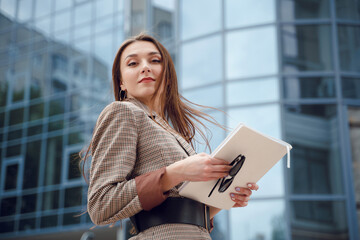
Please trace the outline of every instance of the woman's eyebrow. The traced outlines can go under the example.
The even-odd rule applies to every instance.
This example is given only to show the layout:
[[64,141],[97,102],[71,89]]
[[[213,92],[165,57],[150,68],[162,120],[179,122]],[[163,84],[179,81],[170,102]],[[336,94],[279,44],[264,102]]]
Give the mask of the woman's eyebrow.
[[[139,55],[137,54],[131,54],[127,56],[124,60],[126,60],[128,58],[132,57],[136,57]],[[160,56],[162,55],[158,52],[149,52],[148,55],[160,55]]]

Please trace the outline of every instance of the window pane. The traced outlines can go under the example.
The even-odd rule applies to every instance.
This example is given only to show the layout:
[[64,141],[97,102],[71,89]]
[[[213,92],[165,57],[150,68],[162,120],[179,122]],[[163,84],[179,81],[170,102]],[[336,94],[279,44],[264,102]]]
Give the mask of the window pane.
[[98,35],[105,31],[110,30],[113,28],[113,16],[110,15],[110,16],[104,19],[98,20],[95,23],[95,34]]
[[300,19],[309,19],[326,18],[330,18],[330,0],[281,0],[281,4],[280,8],[282,20],[286,21],[290,21]]
[[34,212],[36,209],[36,204],[37,194],[33,194],[29,195],[26,195],[22,197],[21,212],[21,213],[25,213]]
[[75,25],[79,25],[90,21],[92,16],[92,12],[91,3],[85,3],[87,4],[82,4],[77,6],[75,9]]
[[54,131],[63,129],[64,125],[64,121],[62,118],[61,120],[53,121],[48,123],[48,129],[49,133],[50,131]]
[[356,20],[360,20],[360,2],[357,0],[337,0],[335,1],[336,7],[336,11],[337,17],[343,19]]
[[70,28],[71,20],[71,11],[69,10],[70,11],[60,12],[62,13],[57,13],[54,18],[54,28],[53,30],[55,33],[61,31],[65,30]]
[[282,31],[283,45],[283,68],[285,72],[312,71],[330,71],[333,69],[332,62],[332,47],[330,26],[324,25],[296,25],[292,26],[288,25],[283,27]]
[[285,208],[285,204],[284,200],[274,200],[262,201],[250,200],[248,206],[243,208],[236,208],[232,209],[230,213],[231,233],[232,234],[231,239],[241,240],[256,239],[286,239],[286,231]]
[[2,0],[0,3],[1,4],[0,7],[2,14],[5,14],[5,16],[10,17],[12,20],[15,19],[16,11],[16,1],[10,0]]
[[59,184],[60,182],[61,171],[62,154],[63,149],[62,140],[62,136],[57,137],[49,138],[47,142],[47,147],[46,162],[45,171],[44,176],[45,174],[45,179],[44,185],[46,185]]
[[7,140],[9,141],[12,140],[17,139],[22,137],[22,129],[18,129],[20,130],[9,131],[8,134]]
[[30,218],[32,219],[20,219],[19,230],[21,231],[25,231],[33,229],[35,229],[36,225],[36,219],[34,218]]
[[45,53],[41,53],[35,54],[34,55],[31,60],[32,60],[32,74],[30,80],[30,99],[33,99],[49,94],[47,87],[49,81],[47,81],[47,72],[49,71],[49,67],[47,67],[48,63],[48,55],[45,51]]
[[13,81],[12,88],[12,102],[16,102],[24,100],[25,83],[26,79],[25,80],[25,75],[21,74],[21,75],[16,76]]
[[17,164],[11,164],[13,165],[9,165],[6,167],[5,180],[5,186],[4,190],[13,190],[17,188],[17,183],[18,175],[19,165]]
[[20,0],[18,3],[18,15],[17,17],[20,22],[25,22],[31,20],[32,11],[33,1],[31,0]]
[[57,11],[68,8],[72,6],[72,2],[74,1],[70,0],[62,0],[60,1],[55,1],[55,11]]
[[231,82],[227,84],[227,103],[230,105],[244,104],[251,103],[256,103],[274,101],[278,101],[279,97],[278,84],[278,80],[275,78],[260,78],[262,79],[242,80],[235,82]]
[[32,37],[32,32],[28,27],[18,26],[16,30],[16,43],[20,44],[24,44],[26,42],[27,46],[29,47],[29,42],[26,41],[30,41]]
[[63,114],[65,110],[65,101],[66,101],[64,97],[62,97],[60,98],[51,100],[49,106],[49,116],[55,116],[53,115]]
[[339,25],[338,28],[339,53],[341,70],[346,71],[353,71],[360,72],[360,27],[357,26],[353,27],[354,26]]
[[113,37],[111,32],[109,33],[98,36],[95,37],[95,56],[99,63],[93,63],[96,64],[103,64],[109,68],[107,69],[111,69],[112,65],[113,57],[114,53],[112,47],[112,41]]
[[23,179],[23,189],[38,187],[39,167],[40,163],[41,151],[41,140],[37,141],[27,143],[26,153],[25,158],[25,163]]
[[[110,85],[108,81],[109,77],[111,80],[111,76],[108,75],[111,71],[111,66],[97,59],[96,58],[93,62],[92,69],[92,85],[93,83],[92,89],[96,89],[96,90],[99,94],[99,96],[105,96],[108,91],[110,91]],[[85,107],[92,107],[96,103],[92,104],[91,103],[94,99],[93,97],[86,99],[89,96],[84,96],[84,94],[82,95],[84,104]]]
[[8,198],[3,198],[1,201],[1,214],[0,216],[7,216],[14,215],[16,211],[16,207],[17,199],[16,197],[10,197]]
[[29,113],[29,119],[30,121],[37,120],[43,118],[44,108],[44,103],[38,103],[40,104],[35,104],[30,106]]
[[59,192],[58,190],[56,191],[45,192],[44,191],[43,196],[42,210],[50,210],[57,209],[59,206]]
[[[73,59],[73,67],[74,65],[73,74],[73,88],[75,88],[82,87],[85,81],[86,81],[89,74],[88,71],[88,62],[87,58],[80,57],[82,58]],[[71,101],[73,101],[73,96],[77,96],[77,98],[81,98],[79,97],[83,94],[80,92],[73,92],[71,97]],[[79,99],[77,100],[77,105],[80,105],[82,101]],[[74,51],[74,55],[80,55],[82,54],[78,54]],[[73,111],[74,108],[71,103],[71,108]]]
[[14,230],[14,221],[8,221],[6,222],[0,222],[0,233],[2,233],[13,232]]
[[333,77],[305,77],[301,78],[291,77],[283,78],[284,88],[284,94],[285,98],[291,99],[314,98],[330,98],[335,97],[335,85]]
[[68,159],[69,163],[68,166],[68,174],[67,178],[70,180],[73,179],[77,179],[81,177],[81,174],[79,168],[79,163],[78,165],[80,158],[79,160],[78,150],[77,152],[73,152],[68,155]]
[[79,132],[69,133],[68,138],[68,145],[76,144],[79,143],[84,143],[84,140],[85,136],[84,132],[80,131],[82,132]]
[[183,96],[190,101],[194,103],[206,106],[217,107],[221,107],[222,105],[222,100],[223,96],[222,85],[216,85],[214,86],[206,87],[198,89],[190,90],[184,92]]
[[[280,138],[281,134],[280,121],[280,107],[276,104],[271,104],[273,105],[256,106],[238,108],[229,110],[228,113],[230,117],[229,118],[228,126],[233,129],[241,122],[258,131],[268,135],[276,138]],[[272,169],[262,177],[258,183],[261,187],[261,191],[253,192],[253,196],[283,196],[284,194],[283,162],[279,161]]]
[[45,216],[41,217],[41,222],[40,226],[41,228],[56,227],[58,222],[58,216],[56,215],[53,215],[49,216]]
[[90,45],[90,41],[86,41],[89,39],[83,39],[84,38],[89,37],[91,33],[91,25],[87,24],[87,25],[83,26],[85,25],[75,26],[74,29],[73,33],[74,35],[74,39],[78,39],[82,38],[82,40],[78,40],[80,41],[84,41],[89,44],[83,44],[76,42],[73,44],[78,45],[84,45],[87,47],[80,47],[80,49],[86,49],[86,51],[89,51],[89,49],[88,45]]
[[[96,18],[100,18],[104,16],[110,15],[114,10],[114,0],[97,0],[96,5]],[[120,0],[118,4],[121,4]]]
[[43,126],[41,125],[34,125],[36,126],[29,127],[27,131],[27,136],[30,136],[40,134],[42,133],[42,130]]
[[284,116],[284,120],[286,137],[286,141],[292,144],[293,148],[291,152],[292,164],[289,175],[290,189],[291,193],[298,194],[331,194],[335,193],[340,194],[343,192],[341,159],[340,156],[340,141],[338,125],[337,113],[335,105],[289,105],[285,105]]
[[8,82],[8,67],[1,67],[0,70],[0,107],[2,107],[6,105],[8,90],[9,85]]
[[79,224],[81,219],[79,215],[78,217],[78,213],[72,212],[74,213],[67,213],[63,215],[63,225],[66,225]]
[[[5,112],[1,112],[0,115],[0,128],[3,128],[5,124],[4,122],[5,120]],[[3,139],[1,138],[0,138],[1,141]]]
[[273,0],[258,1],[246,0],[240,0],[242,1],[234,0],[226,0],[225,5],[226,3],[226,15],[225,13],[226,21],[226,27],[231,28],[243,26],[273,22],[275,21],[275,1]]
[[17,156],[21,155],[21,145],[14,145],[12,146],[7,146],[6,157],[10,157]]
[[183,88],[188,88],[211,83],[221,81],[222,75],[222,66],[221,61],[222,57],[221,50],[221,40],[220,36],[215,36],[185,44],[184,44],[182,48],[181,61],[182,72],[181,77],[181,81]]
[[221,0],[199,0],[195,1],[189,0],[184,0],[180,2],[181,24],[181,39],[186,39],[202,35],[208,33],[220,30],[221,26]]
[[[35,33],[35,37],[37,35],[38,39],[40,40],[44,40],[44,35],[47,36],[51,35],[50,34],[50,28],[51,24],[50,17],[45,17],[47,18],[36,19],[35,22],[35,27],[39,33]],[[45,47],[44,45],[43,47]]]
[[[68,76],[68,72],[69,64],[68,57],[61,53],[54,53],[52,57],[52,70],[51,87],[52,93],[58,93],[63,92],[67,90],[67,83],[66,79]],[[64,49],[60,49],[64,51],[65,55],[67,53],[67,49],[66,48]]]
[[356,78],[344,77],[342,79],[342,89],[343,97],[347,98],[351,98],[360,99],[360,78]]
[[[195,144],[195,148],[196,152],[200,153],[201,152],[205,152],[209,154],[216,149],[221,142],[225,139],[225,131],[221,129],[221,128],[206,121],[202,121],[207,127],[211,132],[212,133],[208,135],[210,139],[209,140],[211,151],[207,148],[205,143],[203,139],[197,134],[196,133],[195,138],[200,142]],[[219,111],[212,111],[208,112],[205,113],[209,114],[212,117],[221,125],[225,125],[224,122],[224,113],[223,113]],[[205,132],[203,133],[207,134],[203,128],[200,128]]]
[[[214,218],[214,227],[210,235],[212,239],[217,240],[225,240],[230,239],[230,232],[229,230],[228,232],[230,223],[229,220],[229,212],[227,211],[220,211]],[[129,231],[131,228],[130,226],[130,228]]]
[[[172,9],[167,10],[165,6],[163,7],[159,7],[159,8],[154,6],[153,11],[153,18],[152,20],[154,25],[154,29],[153,31],[154,33],[162,43],[170,42],[174,43],[174,32],[176,27],[175,26],[175,11]],[[122,25],[123,19],[119,17],[118,23],[119,21],[119,25]],[[163,2],[166,4],[176,3],[174,1]],[[174,50],[175,49],[165,45],[166,48],[170,50]],[[155,4],[154,1],[153,4]]]
[[76,187],[72,188],[69,188],[65,190],[65,204],[64,206],[65,208],[68,207],[80,206],[82,203],[82,187]]
[[23,108],[18,108],[20,109],[15,109],[10,111],[10,114],[9,125],[21,124],[22,122],[23,124],[24,110]]
[[[249,106],[238,108],[231,108],[228,112],[229,116],[228,121],[228,127],[234,128],[241,122],[258,131],[276,138],[280,138],[281,134],[280,129],[280,109],[278,104],[270,104],[266,105],[254,106]],[[258,120],[261,119],[261,121]]]
[[[336,201],[292,201],[290,205],[292,214],[291,225],[291,234],[293,240],[316,239],[350,239],[348,232],[346,210],[344,202]],[[324,236],[330,236],[325,238]]]
[[254,29],[243,30],[229,33],[226,40],[227,45],[226,48],[226,75],[228,79],[238,78],[271,74],[276,74],[278,70],[277,45],[275,26],[267,26],[265,27],[261,27]]
[[36,0],[35,15],[36,18],[50,14],[51,10],[52,2],[54,1],[44,0]]
[[72,92],[70,98],[70,111],[77,111],[84,107],[85,105],[83,101],[83,97],[81,93],[76,92]]
[[360,186],[360,107],[349,107],[348,110],[348,120],[350,136],[351,147],[352,163],[353,178],[355,198],[356,203],[357,207],[357,214],[359,226],[360,228],[360,190],[359,192]]

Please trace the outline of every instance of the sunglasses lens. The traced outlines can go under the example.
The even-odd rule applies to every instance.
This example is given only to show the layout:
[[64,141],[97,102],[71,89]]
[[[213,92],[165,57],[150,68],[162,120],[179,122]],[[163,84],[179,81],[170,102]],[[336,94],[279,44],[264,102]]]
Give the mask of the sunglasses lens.
[[231,176],[235,176],[239,171],[242,167],[244,163],[245,158],[243,156],[240,160],[240,161],[237,162],[236,165],[233,166],[229,172],[230,177]]
[[222,183],[224,184],[220,185],[219,190],[217,191],[222,192],[223,192],[227,190],[227,188],[231,185],[233,178],[229,179],[227,179]]

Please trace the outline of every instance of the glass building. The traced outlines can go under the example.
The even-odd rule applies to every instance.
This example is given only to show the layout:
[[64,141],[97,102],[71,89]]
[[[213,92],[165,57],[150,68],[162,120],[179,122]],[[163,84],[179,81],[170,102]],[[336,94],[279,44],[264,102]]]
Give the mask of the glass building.
[[[182,94],[191,101],[223,110],[227,115],[217,111],[208,111],[222,124],[232,128],[241,122],[274,137],[281,138],[293,145],[291,167],[287,170],[285,161],[281,161],[259,181],[260,191],[254,192],[247,207],[223,211],[215,217],[215,229],[211,234],[214,239],[274,240],[279,239],[305,240],[360,239],[360,0],[129,0],[0,0],[0,239],[79,239],[86,230],[95,233],[95,239],[121,239],[129,237],[129,221],[118,222],[113,228],[101,227],[90,229],[93,225],[86,214],[80,215],[86,208],[86,196],[87,186],[76,167],[77,154],[88,142],[99,113],[105,105],[112,101],[111,78],[112,61],[120,44],[126,37],[145,31],[157,37],[170,51],[176,66]],[[210,126],[213,131],[211,143],[213,150],[224,138],[227,133]],[[199,144],[197,152],[204,151],[203,146]]]

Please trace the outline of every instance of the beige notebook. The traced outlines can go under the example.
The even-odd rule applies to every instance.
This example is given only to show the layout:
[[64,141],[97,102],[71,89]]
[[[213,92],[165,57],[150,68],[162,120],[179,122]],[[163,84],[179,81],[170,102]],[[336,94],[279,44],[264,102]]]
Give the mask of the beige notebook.
[[240,123],[225,139],[214,151],[211,156],[216,158],[223,159],[229,162],[233,167],[228,176],[224,178],[217,180],[202,182],[185,182],[179,189],[180,195],[186,197],[202,202],[208,205],[223,209],[230,209],[234,204],[229,195],[237,186],[242,187],[246,187],[247,182],[257,182],[286,154],[288,154],[288,167],[290,167],[290,157],[289,153],[292,146],[285,142],[263,134],[254,130],[242,123]]

